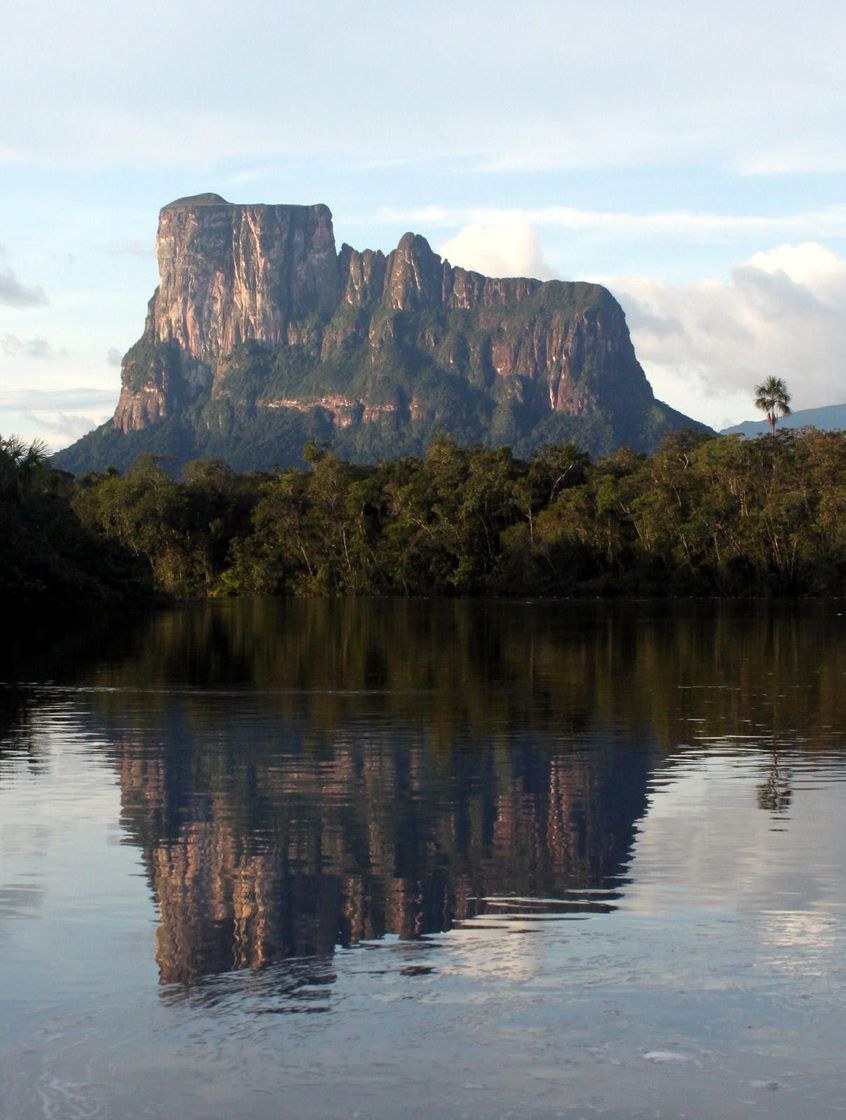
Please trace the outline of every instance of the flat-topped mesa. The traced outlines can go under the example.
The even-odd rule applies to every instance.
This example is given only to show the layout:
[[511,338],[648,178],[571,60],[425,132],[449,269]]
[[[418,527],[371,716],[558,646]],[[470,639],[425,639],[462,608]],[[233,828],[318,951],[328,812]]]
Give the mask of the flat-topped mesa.
[[[251,429],[243,445],[271,430],[299,450],[307,438],[333,439],[340,431],[355,454],[357,432],[367,453],[390,455],[398,447],[422,447],[433,432],[446,430],[479,442],[511,442],[525,449],[549,439],[585,435],[593,447],[654,446],[662,432],[692,423],[658,402],[635,355],[622,309],[609,291],[598,285],[517,277],[491,278],[443,260],[420,234],[405,233],[391,253],[335,246],[331,213],[326,205],[236,205],[211,192],[175,200],[161,209],[156,246],[161,281],[150,302],[144,333],[123,359],[121,396],[111,426],[119,433],[134,433],[168,420],[185,420],[171,427],[177,443],[191,427],[198,447],[216,446],[208,433]],[[273,446],[260,461],[282,461]]]
[[210,366],[240,343],[252,339],[275,346],[285,342],[288,321],[305,318],[314,311],[332,312],[340,299],[338,268],[331,214],[326,205],[233,205],[214,194],[203,194],[175,201],[161,209],[156,247],[161,282],[151,304],[147,332],[158,342],[173,342],[200,362]]

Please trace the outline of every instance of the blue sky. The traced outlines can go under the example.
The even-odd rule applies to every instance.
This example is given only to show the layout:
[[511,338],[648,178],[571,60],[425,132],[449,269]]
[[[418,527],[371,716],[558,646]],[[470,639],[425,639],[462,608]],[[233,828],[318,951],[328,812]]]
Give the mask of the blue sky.
[[0,429],[63,446],[112,412],[119,390],[119,358],[140,334],[156,278],[153,244],[159,208],[174,197],[212,189],[237,202],[326,202],[333,210],[337,242],[389,250],[408,228],[423,234],[455,263],[494,273],[602,280],[626,309],[638,353],[658,396],[719,427],[752,416],[751,385],[771,373],[786,377],[797,408],[843,402],[846,349],[846,83],[841,76],[846,10],[836,3],[700,3],[606,0],[584,3],[371,3],[361,5],[149,0],[144,4],[3,1],[0,48]]

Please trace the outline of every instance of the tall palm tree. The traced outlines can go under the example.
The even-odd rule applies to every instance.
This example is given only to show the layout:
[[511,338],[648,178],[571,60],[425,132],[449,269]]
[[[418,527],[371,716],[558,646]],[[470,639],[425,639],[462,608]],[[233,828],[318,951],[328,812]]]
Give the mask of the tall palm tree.
[[784,381],[780,378],[770,376],[755,388],[756,397],[754,402],[756,407],[765,412],[770,426],[772,435],[775,436],[776,423],[779,415],[784,416],[790,415],[791,411],[789,403],[791,398]]

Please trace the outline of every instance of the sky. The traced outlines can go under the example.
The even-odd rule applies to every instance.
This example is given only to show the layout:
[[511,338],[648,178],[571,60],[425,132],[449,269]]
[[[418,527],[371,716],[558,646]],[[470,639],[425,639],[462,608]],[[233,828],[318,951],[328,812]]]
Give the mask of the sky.
[[658,397],[717,428],[755,417],[753,386],[771,373],[786,379],[796,409],[846,402],[846,83],[843,78],[846,7],[834,2],[597,0],[370,3],[194,0],[0,2],[0,431],[64,446],[113,413],[120,386],[120,358],[143,330],[146,305],[157,283],[154,242],[160,206],[182,195],[214,190],[233,202],[328,203],[338,242],[390,251],[407,229],[422,234],[453,263],[492,274],[600,281],[610,287],[625,309],[637,352]]

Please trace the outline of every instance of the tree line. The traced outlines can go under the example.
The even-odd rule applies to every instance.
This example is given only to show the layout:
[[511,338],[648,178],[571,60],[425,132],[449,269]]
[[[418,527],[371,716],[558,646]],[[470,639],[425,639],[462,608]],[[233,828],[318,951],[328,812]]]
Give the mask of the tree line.
[[217,460],[189,463],[179,481],[169,476],[162,461],[143,455],[124,476],[114,471],[89,475],[76,484],[67,502],[81,530],[141,565],[158,592],[174,596],[272,595],[655,596],[840,595],[846,590],[846,435],[809,429],[750,440],[685,432],[672,434],[652,456],[623,451],[597,461],[572,443],[545,447],[525,461],[506,448],[463,447],[445,436],[434,439],[425,455],[365,466],[350,464],[315,444],[305,449],[306,468],[238,474]]

